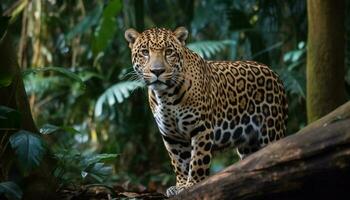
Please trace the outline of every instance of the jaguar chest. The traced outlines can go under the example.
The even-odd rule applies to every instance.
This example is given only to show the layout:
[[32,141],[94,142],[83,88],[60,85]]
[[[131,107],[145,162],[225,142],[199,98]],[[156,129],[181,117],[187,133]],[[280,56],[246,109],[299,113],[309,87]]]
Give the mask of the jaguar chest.
[[199,113],[193,108],[186,106],[158,105],[154,107],[153,114],[159,129],[162,135],[166,135],[166,136],[183,140],[190,140],[191,136],[191,133],[201,122]]

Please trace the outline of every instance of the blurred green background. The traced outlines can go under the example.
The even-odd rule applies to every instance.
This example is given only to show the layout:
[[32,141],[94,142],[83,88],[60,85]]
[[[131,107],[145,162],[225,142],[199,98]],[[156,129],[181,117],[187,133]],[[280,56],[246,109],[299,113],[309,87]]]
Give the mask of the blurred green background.
[[[61,180],[60,185],[115,182],[137,184],[148,187],[172,185],[175,181],[169,160],[147,102],[147,89],[142,87],[128,75],[132,70],[131,64],[130,51],[124,39],[124,31],[131,26],[139,31],[153,27],[162,27],[174,29],[178,26],[184,26],[191,32],[186,46],[208,59],[223,60],[254,60],[267,64],[281,76],[288,94],[289,110],[288,133],[293,133],[306,125],[306,114],[305,101],[306,91],[305,70],[306,60],[307,12],[305,0],[224,0],[220,1],[210,0],[84,0],[39,0],[25,1],[1,0],[0,4],[2,15],[12,15],[9,32],[13,37],[17,51],[18,61],[21,68],[34,119],[42,134],[50,134],[50,149],[58,160],[54,174]],[[233,150],[215,159],[212,171],[217,171],[236,160]],[[348,96],[350,89],[350,55],[348,50],[346,56],[346,87]],[[347,19],[347,35],[350,31],[350,23]]]

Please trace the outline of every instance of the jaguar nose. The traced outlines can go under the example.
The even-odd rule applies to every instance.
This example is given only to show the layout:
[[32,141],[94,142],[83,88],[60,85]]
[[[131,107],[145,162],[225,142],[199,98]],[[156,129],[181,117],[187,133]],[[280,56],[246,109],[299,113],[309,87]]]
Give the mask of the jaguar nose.
[[165,69],[151,69],[150,72],[154,74],[158,77],[163,73],[165,72]]

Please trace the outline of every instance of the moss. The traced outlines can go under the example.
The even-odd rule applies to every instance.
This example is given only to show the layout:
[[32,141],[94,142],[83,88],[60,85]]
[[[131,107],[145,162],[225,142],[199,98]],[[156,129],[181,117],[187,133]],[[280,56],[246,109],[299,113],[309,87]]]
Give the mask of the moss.
[[323,116],[345,102],[345,87],[344,83],[345,67],[344,61],[345,41],[345,29],[344,25],[345,13],[345,1],[342,0],[338,1],[307,0],[308,12],[308,38],[307,61],[307,114],[309,123]]

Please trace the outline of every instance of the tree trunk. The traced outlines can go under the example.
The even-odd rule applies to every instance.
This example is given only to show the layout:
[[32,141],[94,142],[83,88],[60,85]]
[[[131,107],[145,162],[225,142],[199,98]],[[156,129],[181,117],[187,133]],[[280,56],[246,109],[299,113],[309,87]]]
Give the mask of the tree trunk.
[[223,171],[215,175],[173,198],[174,199],[233,199],[237,200],[244,199],[304,199],[308,198],[313,199],[337,199],[337,197],[348,196],[348,192],[350,180],[350,101],[323,118],[301,130],[297,133],[276,142],[249,156],[245,159],[227,168]]
[[[0,135],[0,140],[2,143],[7,145],[0,146],[0,150],[5,152],[0,155],[1,164],[0,162],[0,182],[11,179],[17,179],[20,177],[24,195],[23,199],[52,199],[57,187],[57,182],[52,172],[53,172],[55,162],[49,154],[46,154],[43,159],[42,164],[36,169],[29,174],[21,178],[19,167],[16,165],[14,153],[8,144],[10,135],[16,132],[16,130],[1,130]],[[35,133],[40,134],[33,120],[26,92],[24,86],[21,72],[17,64],[16,54],[10,37],[7,34],[0,42],[0,74],[2,79],[7,77],[10,81],[10,84],[4,87],[0,87],[0,105],[12,108],[21,113],[20,129],[26,130]]]
[[345,1],[343,0],[332,1],[316,0],[307,0],[308,14],[308,25],[307,70],[307,111],[308,121],[311,122],[327,114],[345,101],[345,86],[344,77],[345,71],[344,67],[345,35],[345,27],[344,23],[345,17]]

